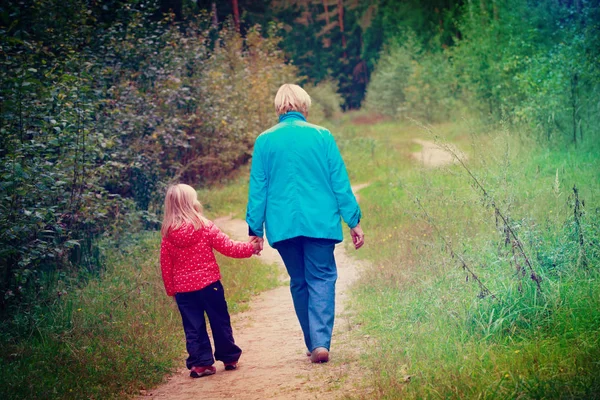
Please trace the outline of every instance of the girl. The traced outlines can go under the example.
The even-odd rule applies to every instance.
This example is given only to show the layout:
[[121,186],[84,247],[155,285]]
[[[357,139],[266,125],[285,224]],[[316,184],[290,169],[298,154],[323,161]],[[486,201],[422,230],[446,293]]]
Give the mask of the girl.
[[[215,359],[223,362],[226,370],[235,370],[242,351],[235,343],[233,336],[219,268],[212,250],[213,248],[227,256],[237,258],[247,258],[259,253],[259,243],[246,243],[233,241],[202,215],[202,209],[195,190],[190,186],[183,184],[176,184],[168,188],[165,199],[164,216],[161,232],[162,238],[160,259],[162,275],[166,291],[169,296],[174,296],[182,317],[183,326],[186,338],[186,346],[189,354],[186,364],[192,378],[215,374],[216,370],[213,366]],[[205,311],[210,322],[215,348],[214,359],[205,323]]]

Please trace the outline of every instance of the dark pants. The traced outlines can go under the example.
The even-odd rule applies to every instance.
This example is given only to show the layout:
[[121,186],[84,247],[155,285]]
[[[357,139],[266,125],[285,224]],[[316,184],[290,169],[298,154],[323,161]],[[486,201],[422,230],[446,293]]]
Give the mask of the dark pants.
[[[186,361],[187,368],[190,369],[194,366],[209,366],[213,364],[215,359],[227,363],[238,361],[241,355],[242,351],[234,342],[231,325],[222,283],[218,281],[198,291],[176,294],[175,298],[181,314],[186,340],[186,345],[189,356]],[[212,352],[212,348],[206,328],[205,311],[210,322],[215,348],[214,359]]]
[[334,256],[335,241],[328,239],[319,239],[304,237],[297,237],[275,243],[275,247],[280,254],[290,276],[290,288],[296,313],[302,329],[307,350],[311,351],[318,347],[330,348],[335,312],[335,285],[337,278],[337,271]]

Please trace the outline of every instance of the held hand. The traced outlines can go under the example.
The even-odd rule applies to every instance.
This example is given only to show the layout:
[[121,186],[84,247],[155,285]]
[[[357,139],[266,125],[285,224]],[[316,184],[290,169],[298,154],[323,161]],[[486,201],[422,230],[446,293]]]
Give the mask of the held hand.
[[355,226],[355,227],[351,229],[351,235],[354,245],[357,250],[364,245],[364,234],[361,227],[360,228],[360,223]]
[[260,244],[259,241],[250,242],[253,244],[254,251],[254,255],[260,256],[261,254],[262,249]]
[[256,236],[251,236],[250,235],[249,242],[253,244],[254,250],[254,254],[260,256],[260,254],[263,249],[264,239]]

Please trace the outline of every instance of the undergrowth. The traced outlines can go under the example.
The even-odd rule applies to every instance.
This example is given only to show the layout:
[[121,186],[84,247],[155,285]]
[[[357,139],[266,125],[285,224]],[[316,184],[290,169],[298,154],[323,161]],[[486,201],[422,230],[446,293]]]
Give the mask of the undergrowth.
[[[3,323],[0,338],[0,399],[101,399],[124,398],[160,383],[168,373],[183,365],[185,357],[185,341],[179,313],[173,299],[165,294],[160,274],[159,260],[160,234],[153,232],[133,237],[129,245],[122,247],[107,245],[102,249],[106,257],[106,270],[100,277],[91,279],[83,288],[65,287],[59,290],[53,303],[24,310],[16,314],[18,318]],[[242,260],[218,256],[230,311],[234,312],[245,309],[250,296],[277,284],[277,275],[273,267],[265,265],[256,259]]]
[[[344,157],[354,180],[373,182],[361,192],[362,224],[370,242],[357,255],[371,260],[373,268],[365,272],[353,298],[362,332],[373,339],[362,360],[369,369],[367,398],[597,398],[600,394],[600,314],[600,278],[597,265],[600,258],[600,180],[596,148],[542,149],[505,129],[472,135],[467,124],[449,124],[433,128],[434,136],[409,124],[385,122],[370,126],[341,126]],[[432,169],[420,167],[414,155],[413,137],[436,141],[434,135],[453,142],[466,154],[466,165],[489,193],[486,197],[461,165]],[[507,241],[506,227],[497,218],[500,210],[523,247],[540,282],[539,290],[516,250],[513,237]],[[484,293],[462,264],[462,260],[490,290]],[[498,209],[490,206],[491,198]]]

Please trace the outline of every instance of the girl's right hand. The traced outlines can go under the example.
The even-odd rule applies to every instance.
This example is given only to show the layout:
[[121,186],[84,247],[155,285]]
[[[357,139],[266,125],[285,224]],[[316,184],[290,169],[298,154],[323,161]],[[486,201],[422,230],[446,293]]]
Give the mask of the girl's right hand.
[[254,251],[254,254],[260,256],[260,254],[263,249],[263,243],[264,239],[257,237],[251,237],[250,239],[250,243],[252,243]]

